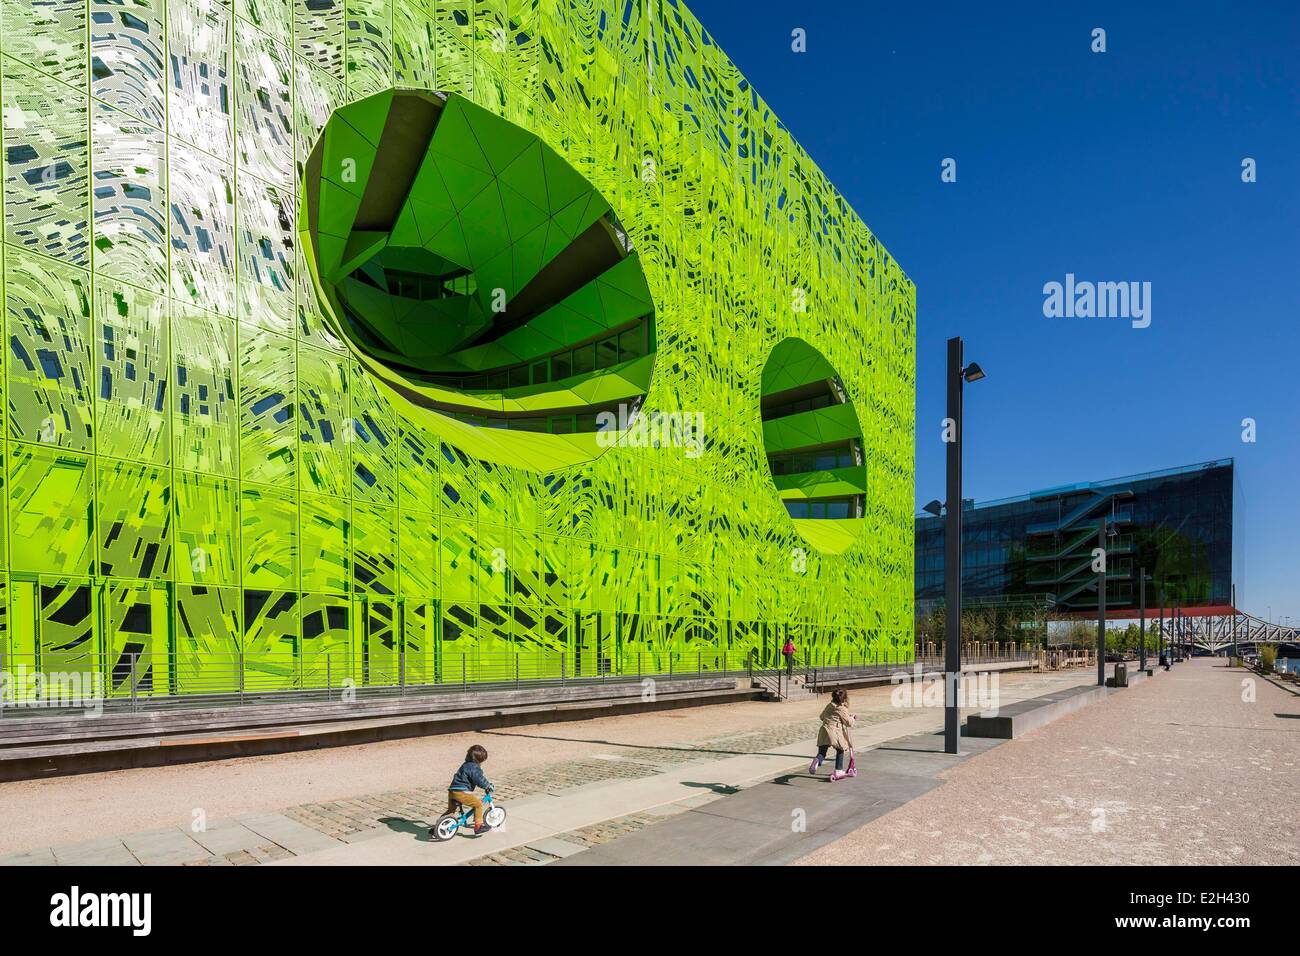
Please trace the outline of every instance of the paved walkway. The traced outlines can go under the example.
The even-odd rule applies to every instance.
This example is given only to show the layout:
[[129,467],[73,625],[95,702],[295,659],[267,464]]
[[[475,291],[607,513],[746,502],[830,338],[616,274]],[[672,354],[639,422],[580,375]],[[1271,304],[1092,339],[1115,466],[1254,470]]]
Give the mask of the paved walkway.
[[[446,792],[440,787],[404,788],[209,820],[203,829],[180,825],[9,854],[0,863],[229,864],[277,863],[424,864],[552,862],[718,800],[744,785],[767,780],[808,760],[817,725],[813,716],[823,703],[811,700],[808,704],[757,705],[761,726],[676,744],[629,743],[627,733],[585,738],[584,756],[492,772],[500,798],[510,814],[505,830],[482,837],[459,837],[447,844],[431,845],[425,831],[442,809]],[[852,692],[860,717],[859,748],[937,728],[943,719],[941,709],[892,706],[891,687]],[[573,738],[559,736],[601,727],[600,721],[579,724],[493,731],[495,750],[511,740],[541,751],[558,739],[571,746]],[[1007,675],[1000,680],[1004,702],[1040,694],[1090,679],[1090,674],[1072,672],[1058,675]],[[677,715],[678,726],[708,726],[717,717],[704,708]],[[780,714],[804,717],[780,723]]]
[[[805,765],[815,748],[816,720],[784,728],[791,736],[782,745],[748,749],[744,744],[712,742],[709,757],[678,764],[638,779],[593,783],[570,789],[556,790],[508,803],[509,818],[503,831],[480,837],[465,836],[430,848],[418,830],[383,834],[359,844],[303,855],[284,862],[289,865],[428,865],[479,864],[495,862],[548,863],[561,859],[577,863],[592,843],[609,845],[661,818],[676,816],[735,799],[731,795]],[[855,741],[863,749],[919,734],[931,734],[942,725],[942,709],[894,707],[890,699],[890,688],[879,688],[854,698],[871,704],[860,708]],[[1058,675],[1027,675],[1003,682],[1003,704],[1093,679],[1091,674],[1072,672]]]
[[829,767],[811,776],[805,763],[783,774],[649,828],[559,861],[561,865],[777,865],[791,862],[940,786],[939,773],[999,745],[1004,741],[978,738],[963,741],[961,755],[944,754],[942,733],[926,732],[889,741],[860,755],[857,778],[833,783],[828,780]]
[[943,785],[807,856],[803,864],[1026,864],[1171,865],[1242,863],[1296,865],[1300,859],[1300,698],[1245,670],[1228,668],[1221,659],[1187,661],[1156,677],[944,772]]

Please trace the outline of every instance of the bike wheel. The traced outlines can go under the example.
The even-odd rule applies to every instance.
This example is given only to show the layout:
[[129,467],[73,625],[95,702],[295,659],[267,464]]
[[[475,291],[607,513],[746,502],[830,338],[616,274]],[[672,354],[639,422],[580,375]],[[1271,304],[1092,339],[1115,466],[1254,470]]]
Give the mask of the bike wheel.
[[484,815],[484,821],[490,828],[497,829],[504,823],[506,817],[506,813],[505,809],[497,805],[493,805]]
[[460,826],[458,814],[444,814],[437,821],[431,833],[436,841],[446,841],[452,839],[456,834]]

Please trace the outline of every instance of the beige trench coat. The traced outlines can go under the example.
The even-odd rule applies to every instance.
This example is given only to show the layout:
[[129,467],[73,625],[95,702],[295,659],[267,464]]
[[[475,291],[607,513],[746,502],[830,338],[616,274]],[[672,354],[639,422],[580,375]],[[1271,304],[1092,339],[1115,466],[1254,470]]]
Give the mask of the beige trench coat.
[[821,725],[816,745],[832,747],[841,750],[849,750],[854,747],[849,732],[856,718],[849,712],[848,704],[836,705],[830,702],[820,714]]

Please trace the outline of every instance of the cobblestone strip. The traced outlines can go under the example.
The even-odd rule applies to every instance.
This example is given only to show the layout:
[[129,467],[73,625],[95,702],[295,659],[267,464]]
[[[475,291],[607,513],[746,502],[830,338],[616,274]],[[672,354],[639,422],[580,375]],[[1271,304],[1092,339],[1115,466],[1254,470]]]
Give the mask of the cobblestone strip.
[[[780,748],[815,735],[818,724],[815,719],[772,725],[767,728],[672,745],[648,746],[609,745],[607,752],[505,772],[496,781],[496,796],[503,802],[546,793],[561,793],[596,782],[643,779],[689,763],[703,763],[737,755],[759,753]],[[299,805],[280,811],[283,816],[343,843],[394,822],[425,822],[430,826],[445,810],[446,792],[441,785],[361,795],[339,800]],[[673,806],[614,819],[560,835],[562,842],[584,848],[604,843],[663,819],[665,814],[684,812],[689,806]],[[269,840],[261,844],[182,863],[195,866],[251,866],[295,856],[292,851]],[[560,857],[526,845],[472,861],[471,865],[544,865]],[[893,719],[896,714],[861,714],[859,724]],[[576,852],[566,845],[560,852]]]
[[[674,804],[670,812],[641,812],[613,819],[572,831],[555,835],[555,839],[582,847],[586,849],[606,843],[642,829],[678,813],[686,812],[690,807]],[[559,856],[526,845],[462,862],[459,866],[490,866],[545,865],[558,860]]]
[[[510,771],[496,779],[496,796],[503,802],[546,793],[561,793],[596,782],[643,779],[689,763],[703,763],[737,755],[768,752],[814,736],[819,722],[812,719],[773,725],[766,728],[677,744],[646,746],[609,744],[607,752]],[[425,822],[430,826],[445,810],[446,792],[441,785],[361,795],[334,801],[298,805],[279,811],[281,815],[342,843],[393,823]],[[610,841],[695,805],[688,802],[607,821],[558,836],[567,846],[552,844],[551,849],[569,852]],[[292,857],[294,852],[269,840],[262,844],[181,863],[196,866],[250,866]],[[475,859],[469,865],[543,865],[560,858],[530,845]],[[859,726],[895,719],[897,713],[869,712],[859,715]],[[57,863],[57,853],[50,853],[48,862]]]
[[[609,758],[587,757],[524,768],[507,773],[495,780],[497,798],[504,802],[544,793],[558,793],[595,782],[643,779],[683,764],[775,749],[816,734],[817,720],[804,720],[675,746],[648,747],[634,746],[611,746]],[[395,791],[324,803],[300,805],[283,810],[284,815],[336,839],[343,839],[394,819],[425,820],[431,825],[445,809],[446,791],[439,786],[400,791]],[[892,714],[862,714],[859,723],[873,723],[894,718]]]
[[[576,830],[554,835],[553,839],[587,849],[609,842],[699,806],[699,797],[685,801],[605,821]],[[759,752],[810,738],[816,733],[818,721],[811,720],[720,738],[691,746],[686,759],[700,759],[689,754],[712,751],[718,756]],[[461,866],[495,866],[546,865],[562,858],[535,847],[526,845],[487,855],[457,864]],[[858,715],[857,727],[895,720],[898,714],[888,712],[869,712]],[[674,749],[673,753],[679,755],[684,751]]]

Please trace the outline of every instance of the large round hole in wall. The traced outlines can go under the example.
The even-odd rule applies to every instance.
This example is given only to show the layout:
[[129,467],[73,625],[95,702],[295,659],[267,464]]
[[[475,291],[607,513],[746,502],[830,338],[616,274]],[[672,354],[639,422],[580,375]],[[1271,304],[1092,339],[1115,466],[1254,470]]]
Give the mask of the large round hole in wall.
[[622,423],[634,415],[649,387],[655,351],[654,306],[640,261],[627,234],[598,190],[539,137],[456,94],[392,90],[344,106],[333,113],[305,165],[300,236],[325,320],[405,411],[474,457],[542,470],[593,459],[611,443],[598,434],[609,413]]
[[865,524],[867,474],[863,437],[856,411],[839,375],[822,353],[802,339],[792,337],[782,340],[771,352],[763,368],[760,403],[764,449],[777,494],[800,535],[819,551],[838,554],[854,542]]

